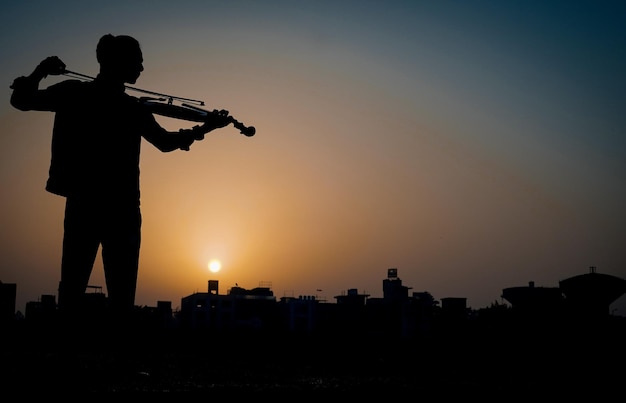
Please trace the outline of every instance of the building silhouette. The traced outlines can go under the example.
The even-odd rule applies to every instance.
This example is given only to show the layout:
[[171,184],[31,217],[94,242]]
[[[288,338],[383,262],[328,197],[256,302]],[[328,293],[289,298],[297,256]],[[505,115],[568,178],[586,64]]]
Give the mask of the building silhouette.
[[14,318],[16,310],[16,306],[17,286],[15,283],[4,283],[0,280],[0,323],[6,323],[12,321]]
[[596,272],[596,268],[592,266],[587,274],[578,275],[559,282],[559,286],[563,293],[566,306],[566,309],[578,315],[593,317],[600,317],[610,314],[610,305],[622,296],[626,291],[626,279]]
[[187,329],[207,329],[216,331],[259,330],[274,326],[276,311],[276,299],[269,285],[263,285],[250,290],[237,286],[233,287],[225,294],[219,294],[219,281],[209,279],[207,292],[198,292],[182,298],[179,316],[180,325]]
[[562,318],[566,317],[584,319],[602,318],[610,314],[610,305],[623,295],[626,291],[626,280],[612,275],[596,273],[596,268],[592,266],[587,274],[578,275],[560,281],[558,287],[537,287],[532,280],[526,287],[512,287],[503,289],[502,297],[510,303],[512,308],[518,315],[538,319]]

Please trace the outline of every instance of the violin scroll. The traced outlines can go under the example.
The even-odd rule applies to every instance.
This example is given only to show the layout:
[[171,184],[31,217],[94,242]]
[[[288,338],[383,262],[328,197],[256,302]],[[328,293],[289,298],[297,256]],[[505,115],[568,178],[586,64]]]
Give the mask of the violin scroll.
[[256,130],[254,126],[246,126],[240,122],[231,117],[231,123],[232,121],[234,127],[241,131],[240,132],[240,133],[247,137],[255,136]]
[[[255,126],[246,126],[229,115],[228,117],[230,122],[232,123],[234,127],[240,130],[240,133],[248,137],[254,136],[256,132]],[[228,114],[228,111],[221,111],[215,110],[211,112],[195,106],[186,103],[182,103],[181,107],[186,108],[190,110],[196,111],[206,118],[209,114],[214,113],[223,113]]]

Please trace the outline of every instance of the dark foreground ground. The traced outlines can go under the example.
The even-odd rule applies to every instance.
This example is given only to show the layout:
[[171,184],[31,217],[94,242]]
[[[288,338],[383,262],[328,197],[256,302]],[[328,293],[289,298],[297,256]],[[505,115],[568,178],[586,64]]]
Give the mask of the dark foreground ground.
[[420,395],[467,398],[529,399],[577,397],[589,396],[595,402],[608,401],[610,396],[623,396],[626,391],[626,333],[623,324],[600,329],[582,328],[564,331],[540,329],[528,330],[491,328],[478,331],[450,330],[444,334],[405,338],[399,337],[347,336],[301,337],[278,335],[262,335],[246,332],[230,335],[176,330],[158,331],[133,331],[130,335],[108,334],[102,330],[74,331],[65,334],[54,329],[34,329],[17,328],[3,329],[0,356],[0,389],[3,395],[111,392],[189,392],[209,396],[260,394],[282,394],[296,400],[312,397],[313,393],[358,395],[366,398],[384,394],[386,400],[395,396],[407,396],[414,400]]

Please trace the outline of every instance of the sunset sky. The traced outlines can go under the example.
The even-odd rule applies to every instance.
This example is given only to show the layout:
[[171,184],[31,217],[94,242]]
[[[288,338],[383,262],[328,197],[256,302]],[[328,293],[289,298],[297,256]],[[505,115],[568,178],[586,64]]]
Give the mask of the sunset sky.
[[[231,125],[210,134],[187,152],[161,153],[145,141],[142,146],[141,171],[143,234],[136,304],[154,306],[163,299],[178,308],[182,297],[207,290],[209,279],[219,280],[221,295],[236,284],[247,289],[269,283],[276,296],[316,295],[331,302],[351,288],[380,298],[388,268],[397,268],[400,280],[414,292],[428,291],[436,298],[465,297],[470,308],[481,308],[501,299],[502,288],[529,285],[557,287],[560,280],[587,273],[592,265],[598,272],[626,278],[626,7],[624,1],[112,1],[104,2],[62,1],[4,2],[0,8],[0,76],[5,87],[0,103],[0,232],[0,282],[17,283],[17,310],[44,294],[56,295],[60,272],[64,199],[46,192],[53,113],[18,111],[9,105],[12,79],[29,73],[47,56],[58,55],[70,70],[93,76],[99,71],[94,48],[104,33],[136,36],[142,45],[145,70],[134,87],[205,101],[207,109],[228,109],[234,118],[257,129],[255,137],[245,137]],[[169,131],[194,126],[195,122],[158,118]],[[100,256],[89,284],[105,286]],[[625,296],[610,307],[613,313],[626,315]],[[207,266],[211,259],[220,259],[222,270],[212,274]],[[45,78],[41,88],[69,77]]]

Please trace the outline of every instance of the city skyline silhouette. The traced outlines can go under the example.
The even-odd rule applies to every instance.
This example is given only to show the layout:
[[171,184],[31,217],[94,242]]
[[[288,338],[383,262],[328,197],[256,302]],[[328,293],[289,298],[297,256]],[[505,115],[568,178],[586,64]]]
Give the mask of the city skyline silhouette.
[[[537,285],[531,280],[527,284],[503,287],[501,294],[488,305],[480,307],[474,307],[467,305],[467,298],[461,295],[442,297],[435,297],[429,290],[411,291],[414,287],[402,284],[398,268],[387,268],[387,278],[382,280],[381,290],[385,299],[386,285],[392,279],[396,279],[404,294],[403,298],[408,299],[426,293],[438,307],[442,300],[463,300],[463,309],[469,312],[476,312],[500,304],[504,307],[514,308],[516,303],[524,303],[526,299],[536,291],[539,304],[559,302],[569,299],[577,298],[582,300],[581,304],[595,306],[596,313],[600,315],[618,316],[615,308],[611,308],[626,292],[626,280],[598,271],[595,266],[591,266],[587,273],[578,274],[562,280],[555,286]],[[151,305],[135,305],[135,308],[155,308],[160,304],[166,303],[174,314],[179,311],[185,300],[197,295],[204,295],[227,296],[234,292],[247,293],[251,290],[261,290],[272,298],[274,302],[284,299],[309,299],[319,303],[333,303],[318,293],[310,295],[303,294],[275,296],[271,282],[262,282],[256,287],[249,289],[241,287],[237,284],[227,288],[225,293],[220,294],[219,280],[207,280],[207,291],[197,291],[189,295],[181,297],[180,304],[176,306],[176,301],[168,301],[160,300]],[[42,295],[36,300],[28,302],[24,312],[16,309],[15,298],[17,291],[17,284],[4,283],[3,294],[5,318],[7,310],[6,306],[11,306],[16,319],[26,318],[29,305],[36,312],[42,304],[55,309],[57,304],[56,295]],[[378,300],[382,298],[374,296],[366,291],[355,288],[349,288],[334,296],[335,304],[348,295],[359,295],[362,300],[362,304],[366,304],[368,300]],[[87,288],[86,294],[94,294],[104,303],[107,297],[103,286],[90,284]],[[580,283],[574,291],[568,285],[575,282]],[[602,279],[589,283],[588,277]],[[544,294],[551,294],[551,298],[544,300]]]
[[[624,358],[622,344],[626,329],[626,318],[609,315],[606,305],[594,305],[594,298],[579,298],[582,290],[605,302],[625,291],[626,280],[598,273],[591,267],[589,273],[565,279],[561,286],[574,304],[555,304],[554,288],[514,287],[503,290],[513,302],[512,307],[498,304],[470,312],[462,298],[452,298],[440,305],[426,291],[410,295],[395,269],[388,269],[383,298],[368,299],[354,289],[337,297],[337,304],[322,303],[306,297],[274,299],[268,285],[251,290],[235,287],[220,295],[218,281],[209,281],[207,292],[187,296],[188,306],[183,308],[182,326],[175,326],[162,315],[171,305],[160,303],[154,311],[139,310],[131,329],[136,341],[130,350],[126,338],[102,325],[96,300],[86,301],[85,318],[78,318],[68,329],[43,314],[12,323],[3,323],[2,343],[5,347],[0,382],[5,392],[19,389],[34,382],[52,392],[210,392],[229,391],[233,394],[255,392],[288,392],[297,398],[314,391],[398,393],[435,393],[441,397],[466,396],[498,396],[509,393],[531,397],[539,390],[545,395],[573,396],[582,393],[592,393],[597,398],[614,394],[620,387],[621,372],[610,365],[604,365],[607,356],[617,360]],[[94,297],[102,291],[94,286]],[[597,292],[601,287],[608,298]]]

